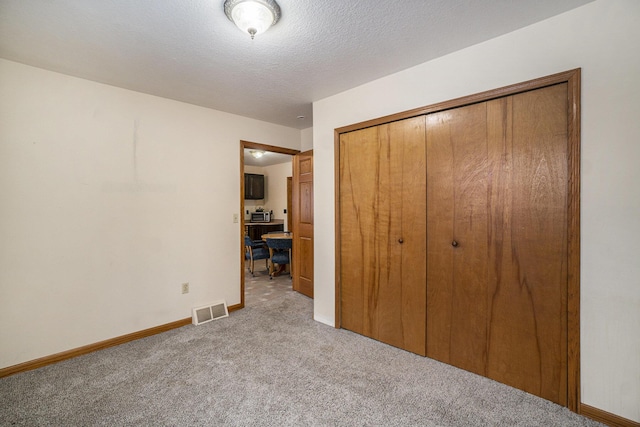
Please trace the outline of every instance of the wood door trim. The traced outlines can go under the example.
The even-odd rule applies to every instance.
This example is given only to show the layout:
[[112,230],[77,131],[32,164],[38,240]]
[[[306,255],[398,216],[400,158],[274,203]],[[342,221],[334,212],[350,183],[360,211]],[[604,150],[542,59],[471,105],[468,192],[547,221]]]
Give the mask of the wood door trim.
[[568,94],[568,155],[568,185],[569,189],[568,200],[568,249],[567,318],[567,344],[568,394],[567,407],[574,412],[579,412],[581,399],[580,392],[580,127],[580,110],[581,100],[580,96],[581,78],[580,68],[573,73],[567,76]]
[[[255,149],[283,154],[294,155],[300,153],[300,150],[292,149],[242,140],[240,140],[240,177],[239,175],[240,189],[240,241],[242,242],[244,238],[245,229],[244,208],[245,210],[244,201],[245,192],[244,189],[244,149]],[[245,308],[245,300],[244,259],[245,255],[244,244],[240,244],[240,303],[237,308]]]
[[580,411],[580,103],[581,69],[577,68],[547,76],[426,106],[346,126],[334,129],[335,216],[336,220],[335,235],[335,328],[341,328],[340,297],[340,199],[340,135],[349,132],[404,119],[468,105],[557,84],[568,83],[568,171],[569,177],[568,212],[568,272],[567,295],[567,391],[567,407],[574,412]]
[[253,142],[241,140],[242,149],[255,149],[283,154],[295,155],[301,152],[299,150],[286,148],[269,145]]
[[340,133],[337,128],[334,132],[334,193],[335,197],[334,210],[335,225],[334,229],[335,239],[335,285],[334,308],[335,317],[334,326],[337,330],[341,328],[341,305],[340,301],[341,293],[341,233],[340,204]]

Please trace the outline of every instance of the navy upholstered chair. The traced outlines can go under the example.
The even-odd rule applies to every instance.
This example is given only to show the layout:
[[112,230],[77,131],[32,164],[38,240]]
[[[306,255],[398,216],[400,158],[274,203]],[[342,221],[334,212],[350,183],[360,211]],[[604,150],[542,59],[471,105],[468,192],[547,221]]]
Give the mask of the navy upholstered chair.
[[257,242],[252,240],[250,237],[245,235],[244,237],[245,249],[245,258],[249,263],[249,270],[253,277],[254,271],[255,260],[265,259],[266,267],[269,268],[268,266],[270,255],[268,250],[264,247],[264,243],[261,241]]
[[272,279],[275,274],[275,263],[282,267],[291,263],[291,257],[292,239],[288,238],[271,238],[267,237],[266,241],[270,257],[269,268],[270,278]]

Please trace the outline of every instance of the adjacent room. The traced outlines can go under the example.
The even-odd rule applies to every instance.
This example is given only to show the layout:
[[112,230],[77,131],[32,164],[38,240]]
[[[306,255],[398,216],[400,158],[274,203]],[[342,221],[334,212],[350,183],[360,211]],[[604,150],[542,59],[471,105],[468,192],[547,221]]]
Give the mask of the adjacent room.
[[[640,2],[633,0],[412,0],[397,2],[326,0],[215,0],[134,2],[125,0],[0,0],[0,395],[0,425],[506,425],[639,426],[640,422],[640,149]],[[269,232],[292,244],[280,266],[269,258]],[[215,320],[198,324],[194,307],[224,307]],[[245,237],[264,253],[251,271]]]

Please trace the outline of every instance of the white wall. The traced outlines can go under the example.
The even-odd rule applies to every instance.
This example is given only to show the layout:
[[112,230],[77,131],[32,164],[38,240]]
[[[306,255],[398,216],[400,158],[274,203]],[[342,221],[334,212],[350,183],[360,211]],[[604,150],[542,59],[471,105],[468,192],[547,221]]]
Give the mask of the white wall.
[[312,127],[305,129],[301,130],[301,147],[300,149],[302,152],[310,150],[313,148],[313,128]]
[[292,161],[285,163],[263,167],[267,183],[267,191],[268,203],[266,203],[266,209],[273,211],[273,219],[284,219],[285,229],[287,229],[288,225],[286,219],[287,215],[283,212],[287,207],[287,177],[292,177]]
[[265,198],[260,200],[245,200],[245,220],[249,220],[251,216],[246,214],[246,211],[254,211],[257,207],[262,208],[266,211],[273,211],[273,219],[284,220],[284,224],[285,230],[288,229],[287,216],[284,211],[287,207],[287,177],[292,177],[292,161],[268,166],[255,166],[245,165],[244,169],[245,173],[253,173],[265,175]]
[[334,325],[334,139],[335,128],[575,68],[582,67],[581,248],[581,371],[582,403],[640,422],[640,242],[640,85],[640,2],[633,0],[600,0],[575,10],[520,30],[381,79],[314,103],[314,121],[313,134],[314,160],[315,228],[325,232],[315,234],[315,257],[323,260],[323,269],[315,269],[315,319]]
[[[233,223],[233,213],[240,213],[240,139],[299,149],[301,131],[53,73],[0,59],[0,368],[188,317],[192,306],[223,298],[231,305],[240,303],[240,225]],[[182,296],[180,283],[190,282],[191,293]]]

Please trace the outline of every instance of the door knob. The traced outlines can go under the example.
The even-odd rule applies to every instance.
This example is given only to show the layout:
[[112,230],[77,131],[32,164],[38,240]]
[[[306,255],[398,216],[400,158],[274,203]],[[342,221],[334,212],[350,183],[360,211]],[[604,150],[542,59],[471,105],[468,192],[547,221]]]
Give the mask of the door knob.
[[402,244],[404,242],[402,238],[400,238],[399,240],[398,238],[398,243]]
[[458,242],[455,240],[453,240],[451,244],[452,244],[453,247],[457,247],[458,246]]

